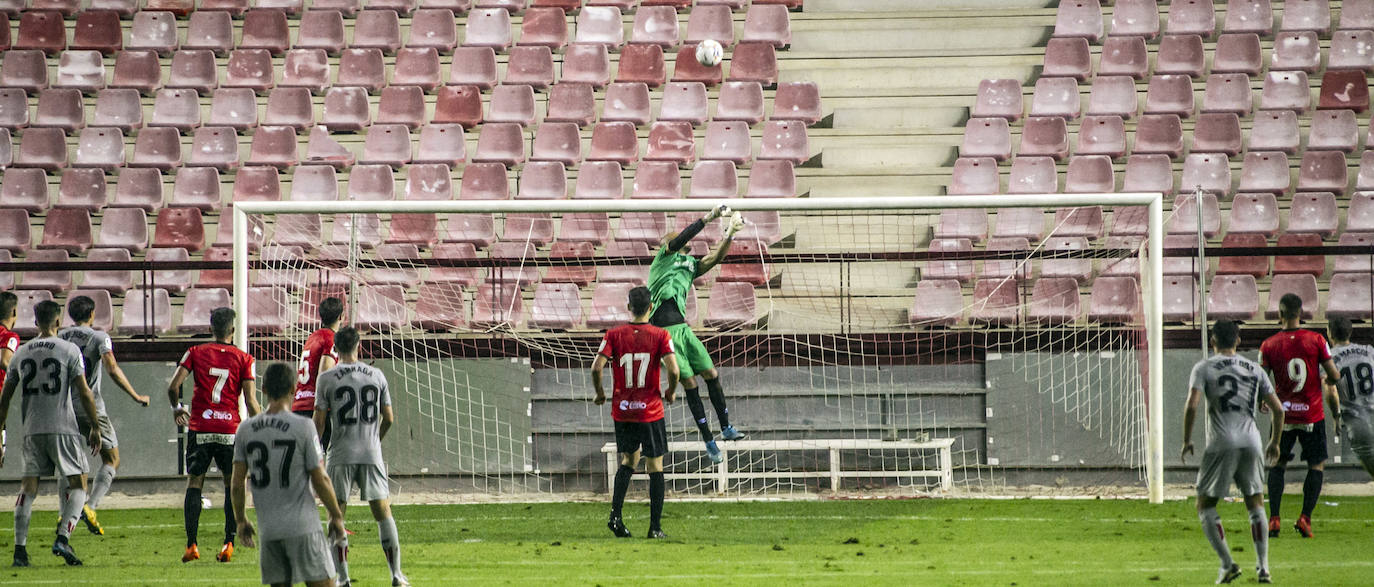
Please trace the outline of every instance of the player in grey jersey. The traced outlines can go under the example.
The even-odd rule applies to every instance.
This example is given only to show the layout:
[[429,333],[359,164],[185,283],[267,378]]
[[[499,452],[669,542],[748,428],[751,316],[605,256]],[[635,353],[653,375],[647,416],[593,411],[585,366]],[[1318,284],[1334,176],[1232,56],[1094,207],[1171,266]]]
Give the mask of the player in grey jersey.
[[[354,486],[358,488],[361,500],[367,501],[378,525],[380,540],[391,574],[393,586],[410,585],[402,571],[398,532],[389,505],[388,477],[382,456],[381,441],[395,422],[387,381],[381,371],[358,360],[359,333],[352,327],[345,327],[335,334],[334,347],[339,359],[337,366],[319,375],[316,384],[314,421],[318,433],[329,423],[333,431],[328,452],[328,470],[342,511]],[[340,585],[348,585],[347,542],[335,546],[333,553]]]
[[[59,492],[60,517],[52,553],[63,558],[68,565],[82,565],[69,544],[70,534],[85,503],[87,461],[72,402],[79,399],[84,415],[93,422],[98,414],[92,393],[87,384],[82,356],[76,346],[57,337],[61,306],[53,301],[42,301],[35,306],[35,317],[40,333],[37,338],[23,345],[14,353],[0,397],[0,428],[5,425],[12,399],[17,391],[22,393],[22,420],[25,426],[24,451],[24,469],[14,514],[15,534],[14,567],[26,567],[30,565],[26,547],[32,504],[37,492],[39,477],[56,474],[67,479],[68,489]],[[86,438],[93,455],[101,448],[100,432],[92,428]],[[0,442],[0,464],[4,463],[4,446]]]
[[[1280,432],[1283,426],[1284,410],[1274,391],[1274,387],[1260,365],[1236,354],[1239,332],[1238,325],[1228,320],[1220,320],[1213,327],[1211,341],[1216,354],[1197,363],[1191,372],[1187,405],[1185,411],[1181,460],[1185,462],[1194,449],[1191,439],[1198,403],[1206,396],[1209,439],[1199,468],[1197,488],[1197,512],[1205,535],[1221,560],[1221,569],[1216,583],[1230,583],[1240,576],[1240,569],[1231,556],[1216,508],[1217,503],[1227,496],[1233,481],[1244,497],[1249,514],[1250,528],[1256,551],[1258,580],[1262,583],[1270,583],[1267,555],[1268,531],[1263,504],[1264,474],[1265,463],[1278,459]],[[1261,438],[1254,419],[1254,411],[1261,400],[1269,408],[1272,417],[1270,441],[1261,453]]]
[[1337,413],[1337,426],[1367,472],[1374,478],[1374,347],[1350,343],[1353,327],[1349,318],[1331,318],[1328,329],[1333,345],[1332,354],[1337,369],[1342,374],[1337,386],[1339,397],[1339,409]]
[[[114,382],[135,401],[144,407],[149,405],[149,397],[137,393],[115,359],[111,337],[106,333],[92,329],[95,302],[88,296],[76,296],[68,301],[67,311],[75,326],[62,329],[59,333],[59,337],[74,344],[81,350],[85,364],[85,377],[94,397],[98,413],[97,427],[102,437],[102,448],[100,452],[102,466],[92,482],[86,506],[82,510],[81,520],[92,534],[103,535],[104,531],[99,522],[95,511],[109,491],[120,462],[117,437],[103,400],[102,387],[103,373],[107,371]],[[83,434],[89,431],[91,424],[78,412],[77,420]]]
[[238,428],[235,439],[231,480],[232,501],[238,536],[244,546],[254,548],[254,526],[246,517],[245,490],[250,481],[258,521],[260,568],[263,584],[284,585],[303,582],[312,587],[333,587],[334,570],[315,504],[316,494],[329,513],[329,539],[338,542],[346,536],[342,510],[338,507],[330,481],[324,470],[320,444],[311,420],[292,413],[290,409],[296,385],[296,370],[282,363],[273,363],[265,372],[263,389],[270,403],[265,411],[243,422]]

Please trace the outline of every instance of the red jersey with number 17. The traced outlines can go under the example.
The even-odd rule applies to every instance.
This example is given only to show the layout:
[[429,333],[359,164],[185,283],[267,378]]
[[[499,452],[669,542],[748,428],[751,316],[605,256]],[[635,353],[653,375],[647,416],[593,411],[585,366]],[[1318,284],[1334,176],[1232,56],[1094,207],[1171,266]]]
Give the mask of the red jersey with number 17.
[[664,409],[661,397],[659,366],[662,358],[674,352],[671,337],[666,330],[647,324],[635,324],[631,323],[609,330],[604,337],[598,352],[609,360],[613,374],[612,417],[615,422],[654,422],[664,418]]
[[320,370],[320,361],[323,356],[330,356],[337,364],[338,356],[334,349],[335,330],[327,328],[321,328],[310,335],[305,344],[298,368],[298,383],[291,407],[291,411],[300,412],[304,411],[313,412],[315,408],[315,391],[316,383]]
[[[20,345],[20,340],[18,335],[4,326],[0,324],[0,350],[7,350],[12,353],[16,351]],[[0,367],[0,387],[2,387],[5,380],[6,373],[6,369]]]
[[206,433],[232,434],[236,432],[241,419],[239,408],[242,381],[255,380],[254,359],[245,352],[232,345],[214,342],[198,345],[188,350],[181,359],[179,366],[188,370],[193,377],[194,389],[190,411],[190,431]]
[[1320,364],[1332,357],[1328,343],[1322,335],[1306,329],[1282,330],[1265,340],[1260,347],[1260,363],[1272,372],[1278,399],[1283,403],[1286,413],[1285,422],[1291,424],[1310,424],[1324,420],[1324,408],[1322,392],[1322,382],[1325,376]]

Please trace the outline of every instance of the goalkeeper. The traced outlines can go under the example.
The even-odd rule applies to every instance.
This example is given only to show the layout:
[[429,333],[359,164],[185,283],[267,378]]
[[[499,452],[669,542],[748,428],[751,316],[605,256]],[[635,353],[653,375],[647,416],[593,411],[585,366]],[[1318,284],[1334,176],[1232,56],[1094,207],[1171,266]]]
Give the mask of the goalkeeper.
[[[729,424],[729,414],[718,373],[706,349],[693,332],[686,319],[686,298],[695,278],[708,272],[727,254],[734,236],[745,225],[740,213],[731,213],[727,206],[719,205],[680,232],[666,236],[650,267],[648,283],[654,309],[650,319],[652,325],[665,329],[671,336],[688,405],[712,461],[719,463],[723,458],[707,422],[707,416],[694,376],[702,376],[720,424],[723,440],[738,440],[746,436]],[[699,261],[685,251],[689,242],[711,221],[726,215],[730,215],[723,239],[716,250]]]

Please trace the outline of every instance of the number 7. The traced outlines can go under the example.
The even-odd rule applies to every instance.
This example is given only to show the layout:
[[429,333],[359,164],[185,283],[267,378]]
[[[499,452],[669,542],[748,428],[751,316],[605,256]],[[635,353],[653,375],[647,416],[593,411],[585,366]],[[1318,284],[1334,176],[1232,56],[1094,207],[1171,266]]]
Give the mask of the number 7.
[[223,389],[230,374],[229,370],[221,368],[209,368],[208,374],[217,378],[216,382],[212,390],[212,403],[216,404],[220,402]]

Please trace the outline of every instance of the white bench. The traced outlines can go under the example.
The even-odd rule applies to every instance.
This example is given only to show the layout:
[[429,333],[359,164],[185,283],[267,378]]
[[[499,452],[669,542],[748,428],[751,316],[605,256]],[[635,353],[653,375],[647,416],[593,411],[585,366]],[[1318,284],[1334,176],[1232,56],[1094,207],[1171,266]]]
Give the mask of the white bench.
[[[831,489],[838,491],[842,478],[937,478],[942,491],[949,491],[952,486],[952,467],[951,448],[954,442],[951,437],[922,441],[909,440],[891,441],[860,439],[770,440],[746,440],[717,443],[726,458],[711,470],[687,473],[666,473],[665,480],[716,480],[717,493],[725,493],[732,479],[774,478],[779,479],[829,477]],[[856,450],[929,450],[938,452],[938,467],[932,470],[879,471],[841,470],[840,452]],[[742,451],[825,451],[828,456],[828,470],[806,471],[778,471],[758,472],[729,470],[729,453]],[[606,443],[601,450],[607,457],[608,490],[613,489],[615,475],[619,465],[615,443]],[[703,442],[669,442],[668,452],[705,453]],[[647,479],[647,474],[636,474],[634,478]]]

